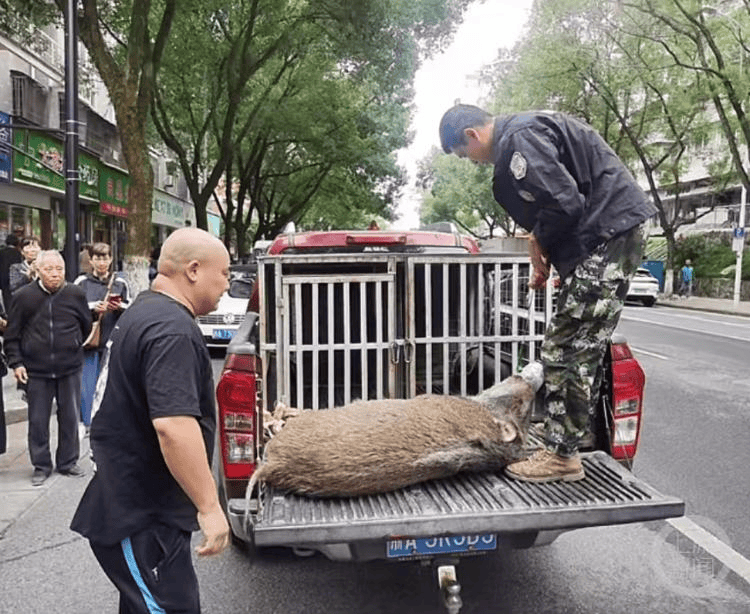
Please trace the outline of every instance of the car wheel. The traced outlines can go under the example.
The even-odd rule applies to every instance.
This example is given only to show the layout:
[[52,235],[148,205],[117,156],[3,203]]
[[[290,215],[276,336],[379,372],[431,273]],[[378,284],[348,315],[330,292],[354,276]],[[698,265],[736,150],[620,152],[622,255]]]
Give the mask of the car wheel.
[[651,307],[655,304],[656,300],[656,298],[652,297],[644,297],[642,300],[643,305],[647,307]]

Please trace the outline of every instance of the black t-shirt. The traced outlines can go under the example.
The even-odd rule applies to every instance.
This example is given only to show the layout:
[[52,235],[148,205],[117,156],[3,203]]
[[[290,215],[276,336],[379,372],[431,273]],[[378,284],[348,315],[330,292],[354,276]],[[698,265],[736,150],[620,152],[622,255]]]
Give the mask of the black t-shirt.
[[91,445],[97,470],[81,500],[70,527],[95,543],[115,544],[154,523],[163,523],[189,531],[197,530],[196,509],[169,471],[162,455],[152,418],[189,415],[198,418],[210,463],[213,451],[215,424],[214,386],[209,353],[193,316],[183,305],[163,294],[147,291],[141,293],[120,318],[110,338],[94,402],[94,416],[90,433]]

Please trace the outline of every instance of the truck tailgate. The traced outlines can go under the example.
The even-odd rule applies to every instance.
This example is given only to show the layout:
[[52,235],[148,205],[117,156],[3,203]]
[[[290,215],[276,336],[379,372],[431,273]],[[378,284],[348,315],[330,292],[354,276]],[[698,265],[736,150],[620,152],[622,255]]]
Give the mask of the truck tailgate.
[[[678,499],[662,495],[627,471],[605,453],[594,452],[582,455],[587,478],[579,482],[536,484],[515,481],[499,473],[463,474],[447,479],[433,481],[378,495],[347,498],[312,498],[267,490],[254,526],[255,545],[273,546],[352,542],[401,536],[418,536],[485,533],[520,533],[544,530],[560,530],[661,519],[684,515],[684,503]],[[245,505],[243,499],[229,502],[236,512]]]

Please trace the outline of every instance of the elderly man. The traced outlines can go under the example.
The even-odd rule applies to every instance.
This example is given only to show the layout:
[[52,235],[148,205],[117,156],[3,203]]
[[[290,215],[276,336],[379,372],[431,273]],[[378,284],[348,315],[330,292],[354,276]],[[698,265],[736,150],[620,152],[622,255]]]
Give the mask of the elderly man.
[[28,444],[30,457],[33,467],[32,484],[36,486],[43,484],[53,470],[50,448],[49,427],[53,398],[57,402],[58,443],[55,460],[57,471],[65,475],[81,476],[85,473],[77,463],[79,455],[78,422],[83,354],[81,345],[91,328],[92,320],[84,292],[81,288],[65,281],[65,263],[58,251],[43,251],[35,258],[39,279],[19,289],[13,297],[5,339],[5,346],[9,366],[13,371],[17,381],[27,385],[28,417]]
[[516,480],[541,482],[560,480],[575,481],[585,477],[578,451],[580,442],[589,429],[589,418],[596,406],[602,375],[602,365],[607,343],[618,322],[631,278],[641,261],[644,242],[643,223],[657,211],[617,155],[592,128],[570,116],[551,112],[530,112],[496,117],[473,105],[456,105],[444,114],[439,129],[443,150],[479,163],[494,164],[493,196],[516,222],[529,232],[529,250],[534,273],[528,285],[532,288],[544,287],[553,265],[561,278],[557,309],[547,329],[541,353],[545,378],[545,447],[530,458],[507,466],[506,473]]
[[210,470],[215,430],[214,387],[210,357],[194,317],[214,311],[229,282],[229,256],[222,242],[199,228],[185,228],[175,231],[163,244],[152,289],[141,293],[119,319],[108,343],[94,401],[94,414],[90,435],[96,470],[70,526],[87,538],[98,561],[120,593],[120,612],[137,613],[163,612],[200,613],[199,589],[190,553],[191,532],[200,528],[205,538],[196,551],[200,556],[220,553],[228,544],[228,523],[218,501],[216,487]]

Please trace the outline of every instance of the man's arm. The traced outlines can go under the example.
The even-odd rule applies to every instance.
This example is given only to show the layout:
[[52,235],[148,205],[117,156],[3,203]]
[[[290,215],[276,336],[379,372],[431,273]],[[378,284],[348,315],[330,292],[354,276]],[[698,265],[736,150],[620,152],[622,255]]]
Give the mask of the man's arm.
[[550,267],[547,256],[533,233],[528,236],[528,245],[530,258],[533,270],[533,276],[529,283],[530,288],[535,289],[541,289],[545,285],[550,273]]
[[195,550],[200,555],[218,554],[227,547],[229,529],[226,517],[219,503],[216,486],[208,463],[206,451],[200,427],[196,418],[192,416],[172,416],[153,419],[161,450],[168,468],[173,476],[198,510],[197,518],[204,537],[203,543]]

